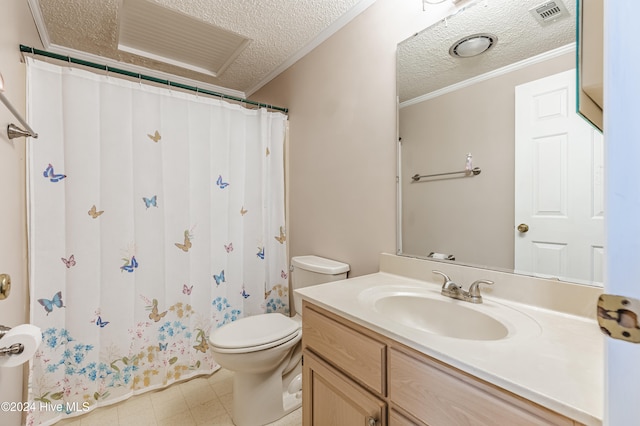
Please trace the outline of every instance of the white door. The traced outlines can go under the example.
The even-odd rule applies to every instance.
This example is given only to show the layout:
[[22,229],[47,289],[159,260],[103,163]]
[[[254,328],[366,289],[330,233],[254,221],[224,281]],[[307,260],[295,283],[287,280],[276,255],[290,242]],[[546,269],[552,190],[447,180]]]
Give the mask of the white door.
[[516,87],[515,160],[515,271],[522,273],[588,283],[603,281],[604,237],[603,175],[604,167],[602,135],[575,113],[575,70],[570,70]]
[[[606,137],[607,169],[606,189],[607,193],[607,252],[605,292],[640,299],[640,223],[638,219],[640,210],[640,177],[638,173],[638,160],[640,156],[640,105],[637,100],[640,89],[640,56],[635,49],[635,54],[628,54],[637,42],[638,16],[640,12],[640,1],[604,1],[605,45],[604,129]],[[640,418],[640,369],[637,364],[640,359],[640,345],[607,338],[605,358],[605,426],[636,425]]]

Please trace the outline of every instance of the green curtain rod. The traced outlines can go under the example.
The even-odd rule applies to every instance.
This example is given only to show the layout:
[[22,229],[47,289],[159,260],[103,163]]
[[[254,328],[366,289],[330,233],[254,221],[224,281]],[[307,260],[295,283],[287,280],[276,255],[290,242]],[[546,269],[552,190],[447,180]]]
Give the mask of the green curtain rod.
[[288,114],[288,108],[279,107],[232,96],[200,88],[179,83],[121,69],[95,63],[38,49],[20,44],[20,51],[26,53],[43,56],[96,69],[140,79],[183,89],[195,92],[240,102],[283,112]]

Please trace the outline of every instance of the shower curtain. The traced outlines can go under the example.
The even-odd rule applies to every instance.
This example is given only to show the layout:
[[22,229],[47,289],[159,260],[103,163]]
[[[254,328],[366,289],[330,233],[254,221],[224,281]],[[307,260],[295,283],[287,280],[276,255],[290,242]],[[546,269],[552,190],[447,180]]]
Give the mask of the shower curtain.
[[208,350],[209,331],[244,316],[268,312],[288,312],[283,152],[287,116],[263,110],[251,110],[215,99],[153,87],[28,58],[28,118],[41,137],[28,143],[28,219],[31,322],[43,330],[43,342],[30,365],[28,424],[49,424],[65,416],[71,416],[200,374],[211,373],[218,368]]

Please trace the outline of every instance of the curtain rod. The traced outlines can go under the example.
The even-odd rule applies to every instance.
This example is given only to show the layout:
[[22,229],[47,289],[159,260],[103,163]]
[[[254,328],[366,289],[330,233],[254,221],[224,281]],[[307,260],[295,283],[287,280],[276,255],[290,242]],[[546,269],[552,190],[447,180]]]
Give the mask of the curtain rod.
[[38,49],[20,44],[20,51],[26,53],[38,55],[101,70],[112,73],[119,74],[148,81],[195,92],[240,102],[283,112],[288,114],[288,108],[279,107],[268,104],[261,103],[200,88],[179,83],[125,70],[91,62]]

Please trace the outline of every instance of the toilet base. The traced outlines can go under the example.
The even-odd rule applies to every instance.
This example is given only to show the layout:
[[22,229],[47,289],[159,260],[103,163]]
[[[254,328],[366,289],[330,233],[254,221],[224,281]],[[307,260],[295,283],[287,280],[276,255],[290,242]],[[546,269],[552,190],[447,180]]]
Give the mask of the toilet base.
[[299,361],[297,366],[283,377],[281,373],[275,376],[275,381],[272,374],[244,374],[240,372],[234,372],[233,395],[232,416],[235,426],[261,426],[278,420],[301,406],[302,400],[302,392],[299,386],[301,374],[301,364]]

